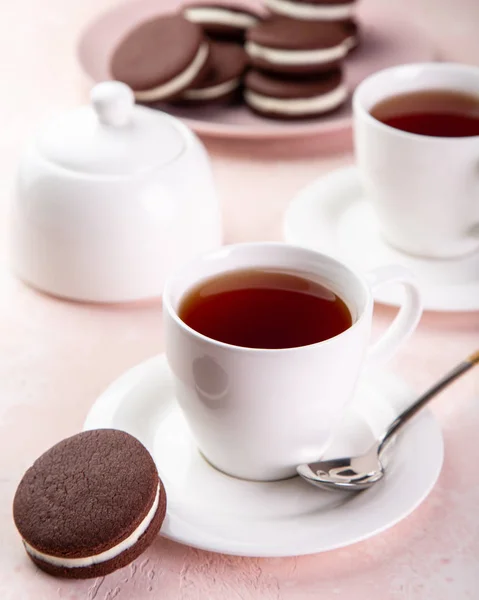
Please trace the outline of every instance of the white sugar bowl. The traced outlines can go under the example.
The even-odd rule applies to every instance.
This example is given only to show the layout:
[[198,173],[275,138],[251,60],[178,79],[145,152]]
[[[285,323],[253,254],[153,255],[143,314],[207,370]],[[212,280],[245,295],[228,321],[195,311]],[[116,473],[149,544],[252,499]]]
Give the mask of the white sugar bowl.
[[131,89],[119,82],[103,82],[94,87],[91,94],[91,104],[60,115],[38,132],[21,160],[12,217],[11,242],[11,264],[18,277],[34,287],[56,296],[83,301],[102,302],[126,302],[161,296],[166,276],[180,264],[198,253],[214,249],[221,244],[221,227],[220,212],[207,153],[197,137],[180,121],[168,115],[135,104]]

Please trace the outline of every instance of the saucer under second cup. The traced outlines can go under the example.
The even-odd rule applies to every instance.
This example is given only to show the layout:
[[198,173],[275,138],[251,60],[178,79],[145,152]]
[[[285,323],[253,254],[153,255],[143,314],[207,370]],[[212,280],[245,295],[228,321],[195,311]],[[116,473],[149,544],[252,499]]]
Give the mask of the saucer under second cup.
[[[427,259],[405,254],[389,246],[380,235],[378,223],[362,187],[357,167],[345,167],[318,179],[299,192],[286,211],[283,227],[284,237],[287,242],[330,254],[340,260],[344,260],[362,272],[386,264],[400,264],[414,272],[420,289],[425,311],[479,311],[479,251],[461,258],[449,259]],[[378,289],[375,294],[376,300],[382,303],[397,306],[401,304],[402,289],[392,285]]]

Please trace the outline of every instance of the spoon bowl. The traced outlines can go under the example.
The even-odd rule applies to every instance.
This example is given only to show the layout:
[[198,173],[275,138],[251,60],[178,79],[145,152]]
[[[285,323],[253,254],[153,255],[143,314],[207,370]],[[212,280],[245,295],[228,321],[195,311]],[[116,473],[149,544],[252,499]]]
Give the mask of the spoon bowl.
[[344,458],[320,461],[313,463],[299,465],[296,470],[300,476],[314,486],[329,490],[358,491],[366,489],[381,480],[385,474],[385,470],[378,453],[378,443],[376,442],[369,448],[365,454],[349,458]]

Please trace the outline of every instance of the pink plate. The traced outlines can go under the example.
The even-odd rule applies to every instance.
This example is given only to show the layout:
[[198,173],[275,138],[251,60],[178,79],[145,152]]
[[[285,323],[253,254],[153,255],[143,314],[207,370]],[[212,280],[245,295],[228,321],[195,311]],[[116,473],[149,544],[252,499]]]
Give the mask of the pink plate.
[[[392,65],[433,60],[435,55],[432,45],[408,20],[406,14],[391,9],[378,0],[362,0],[358,6],[358,19],[362,26],[361,46],[346,60],[346,79],[351,92],[360,81],[373,72]],[[348,102],[343,108],[331,115],[297,122],[268,120],[252,114],[245,106],[219,108],[203,107],[189,108],[164,105],[164,110],[179,117],[200,135],[220,137],[253,138],[274,138],[299,137],[323,134],[329,134],[347,129],[351,126],[351,106]],[[181,0],[134,0],[120,5],[103,14],[87,26],[80,38],[78,46],[78,58],[83,69],[94,82],[111,79],[109,68],[110,57],[119,40],[132,28],[141,22],[162,14],[174,11],[182,4]],[[251,0],[244,3],[257,8],[261,3]]]

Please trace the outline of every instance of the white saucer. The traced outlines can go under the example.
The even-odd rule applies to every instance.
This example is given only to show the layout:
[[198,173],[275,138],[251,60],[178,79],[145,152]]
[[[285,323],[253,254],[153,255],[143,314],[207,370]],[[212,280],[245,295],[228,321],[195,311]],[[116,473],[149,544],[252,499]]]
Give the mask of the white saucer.
[[[299,193],[292,201],[285,215],[284,226],[284,235],[287,242],[321,251],[346,261],[358,269],[365,270],[385,264],[401,264],[410,268],[416,275],[423,297],[425,309],[439,311],[479,311],[479,252],[460,259],[439,260],[418,258],[404,254],[387,245],[380,236],[376,219],[372,209],[364,196],[357,167],[346,167],[317,180]],[[402,288],[391,285],[377,290],[376,299],[382,303],[396,305],[401,303]]]
[[[235,479],[221,473],[205,462],[198,452],[175,400],[171,375],[165,357],[161,355],[145,362],[125,373],[102,394],[90,410],[83,429],[114,427],[127,431],[140,439],[153,455],[166,488],[168,497],[167,517],[161,531],[162,535],[179,542],[210,551],[249,556],[288,556],[320,552],[348,545],[367,538],[392,526],[412,512],[427,495],[438,478],[443,460],[443,444],[440,426],[427,409],[419,415],[397,442],[386,479],[374,488],[353,497],[319,490],[297,478],[271,483],[258,483]],[[369,380],[361,380],[354,405],[345,418],[343,426],[328,455],[363,451],[385,425],[411,398],[411,393],[401,381],[383,371]],[[366,412],[375,418],[367,421],[359,415]]]

